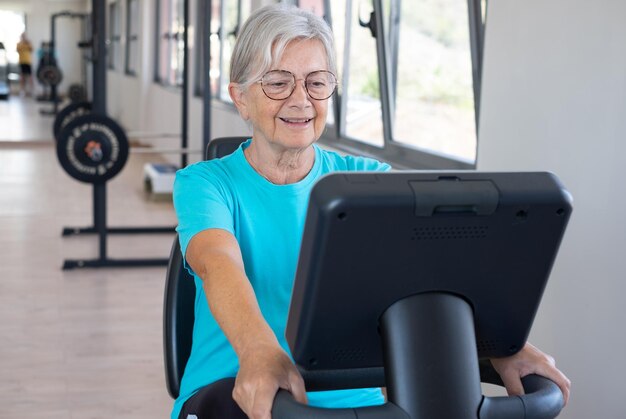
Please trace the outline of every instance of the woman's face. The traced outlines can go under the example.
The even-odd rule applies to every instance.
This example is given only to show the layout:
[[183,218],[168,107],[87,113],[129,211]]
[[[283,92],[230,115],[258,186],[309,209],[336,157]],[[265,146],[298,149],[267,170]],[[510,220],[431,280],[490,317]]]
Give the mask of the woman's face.
[[259,82],[252,84],[247,91],[240,91],[231,87],[231,95],[242,117],[252,123],[254,140],[265,142],[275,150],[280,152],[286,149],[303,149],[314,143],[321,135],[325,127],[328,105],[328,100],[314,100],[309,97],[304,86],[304,79],[309,73],[319,70],[328,70],[328,66],[325,49],[319,40],[294,40],[287,45],[280,61],[273,66],[270,70],[286,70],[294,74],[297,80],[295,88],[291,96],[283,100],[272,100],[265,95]]

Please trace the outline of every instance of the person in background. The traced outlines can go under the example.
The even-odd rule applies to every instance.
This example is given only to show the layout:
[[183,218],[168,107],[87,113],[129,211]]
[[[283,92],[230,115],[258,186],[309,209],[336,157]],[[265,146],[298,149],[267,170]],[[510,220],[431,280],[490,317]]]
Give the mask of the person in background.
[[[329,99],[337,88],[337,69],[331,29],[321,17],[293,6],[277,4],[257,9],[242,28],[232,54],[229,93],[241,117],[252,126],[252,136],[232,154],[223,158],[195,163],[177,172],[174,190],[174,204],[179,224],[177,229],[186,267],[192,273],[196,287],[195,316],[191,354],[183,375],[179,396],[170,415],[172,419],[252,418],[269,419],[274,398],[279,387],[290,391],[298,401],[321,407],[359,407],[385,403],[379,388],[315,392],[306,393],[304,382],[290,356],[284,332],[310,192],[315,182],[325,174],[336,171],[388,171],[390,165],[368,158],[342,155],[321,148],[315,144],[325,130]],[[570,386],[568,378],[555,367],[554,359],[527,343],[515,356],[491,361],[511,394],[523,394],[520,377],[534,373],[548,377],[559,385],[567,402]]]
[[23,95],[32,96],[34,89],[34,85],[32,77],[32,56],[33,48],[31,42],[27,39],[26,31],[20,35],[20,40],[17,44],[17,51],[19,56],[20,76],[20,93]]

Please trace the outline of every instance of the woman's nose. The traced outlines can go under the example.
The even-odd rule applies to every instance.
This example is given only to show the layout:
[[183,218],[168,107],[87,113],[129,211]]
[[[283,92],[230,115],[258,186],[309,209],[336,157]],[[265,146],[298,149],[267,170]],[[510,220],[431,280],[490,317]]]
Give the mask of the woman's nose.
[[291,96],[290,97],[298,101],[304,101],[309,102],[310,99],[308,93],[306,89],[305,80],[303,79],[299,79],[301,80],[296,80],[296,84],[293,92]]

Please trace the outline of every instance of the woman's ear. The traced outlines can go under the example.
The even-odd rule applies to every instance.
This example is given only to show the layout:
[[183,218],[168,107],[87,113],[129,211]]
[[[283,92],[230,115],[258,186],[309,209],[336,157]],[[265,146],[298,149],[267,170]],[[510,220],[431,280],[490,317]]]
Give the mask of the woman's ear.
[[247,98],[246,91],[239,84],[231,82],[228,87],[229,94],[239,113],[242,118],[246,121],[249,119],[249,114],[247,104]]

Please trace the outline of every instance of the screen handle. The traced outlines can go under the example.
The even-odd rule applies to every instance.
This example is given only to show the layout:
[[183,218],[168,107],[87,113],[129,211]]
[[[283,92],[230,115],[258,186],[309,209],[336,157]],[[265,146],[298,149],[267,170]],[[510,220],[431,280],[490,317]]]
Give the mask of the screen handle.
[[[521,378],[526,394],[522,396],[496,397],[484,397],[478,413],[478,419],[506,419],[510,418],[523,419],[553,419],[560,413],[564,402],[562,393],[557,385],[549,379],[536,375],[531,375]],[[288,419],[292,418],[307,419],[411,419],[402,409],[390,402],[377,406],[358,408],[329,409],[309,406],[297,402],[287,390],[280,390],[277,394],[273,404],[272,419]]]

